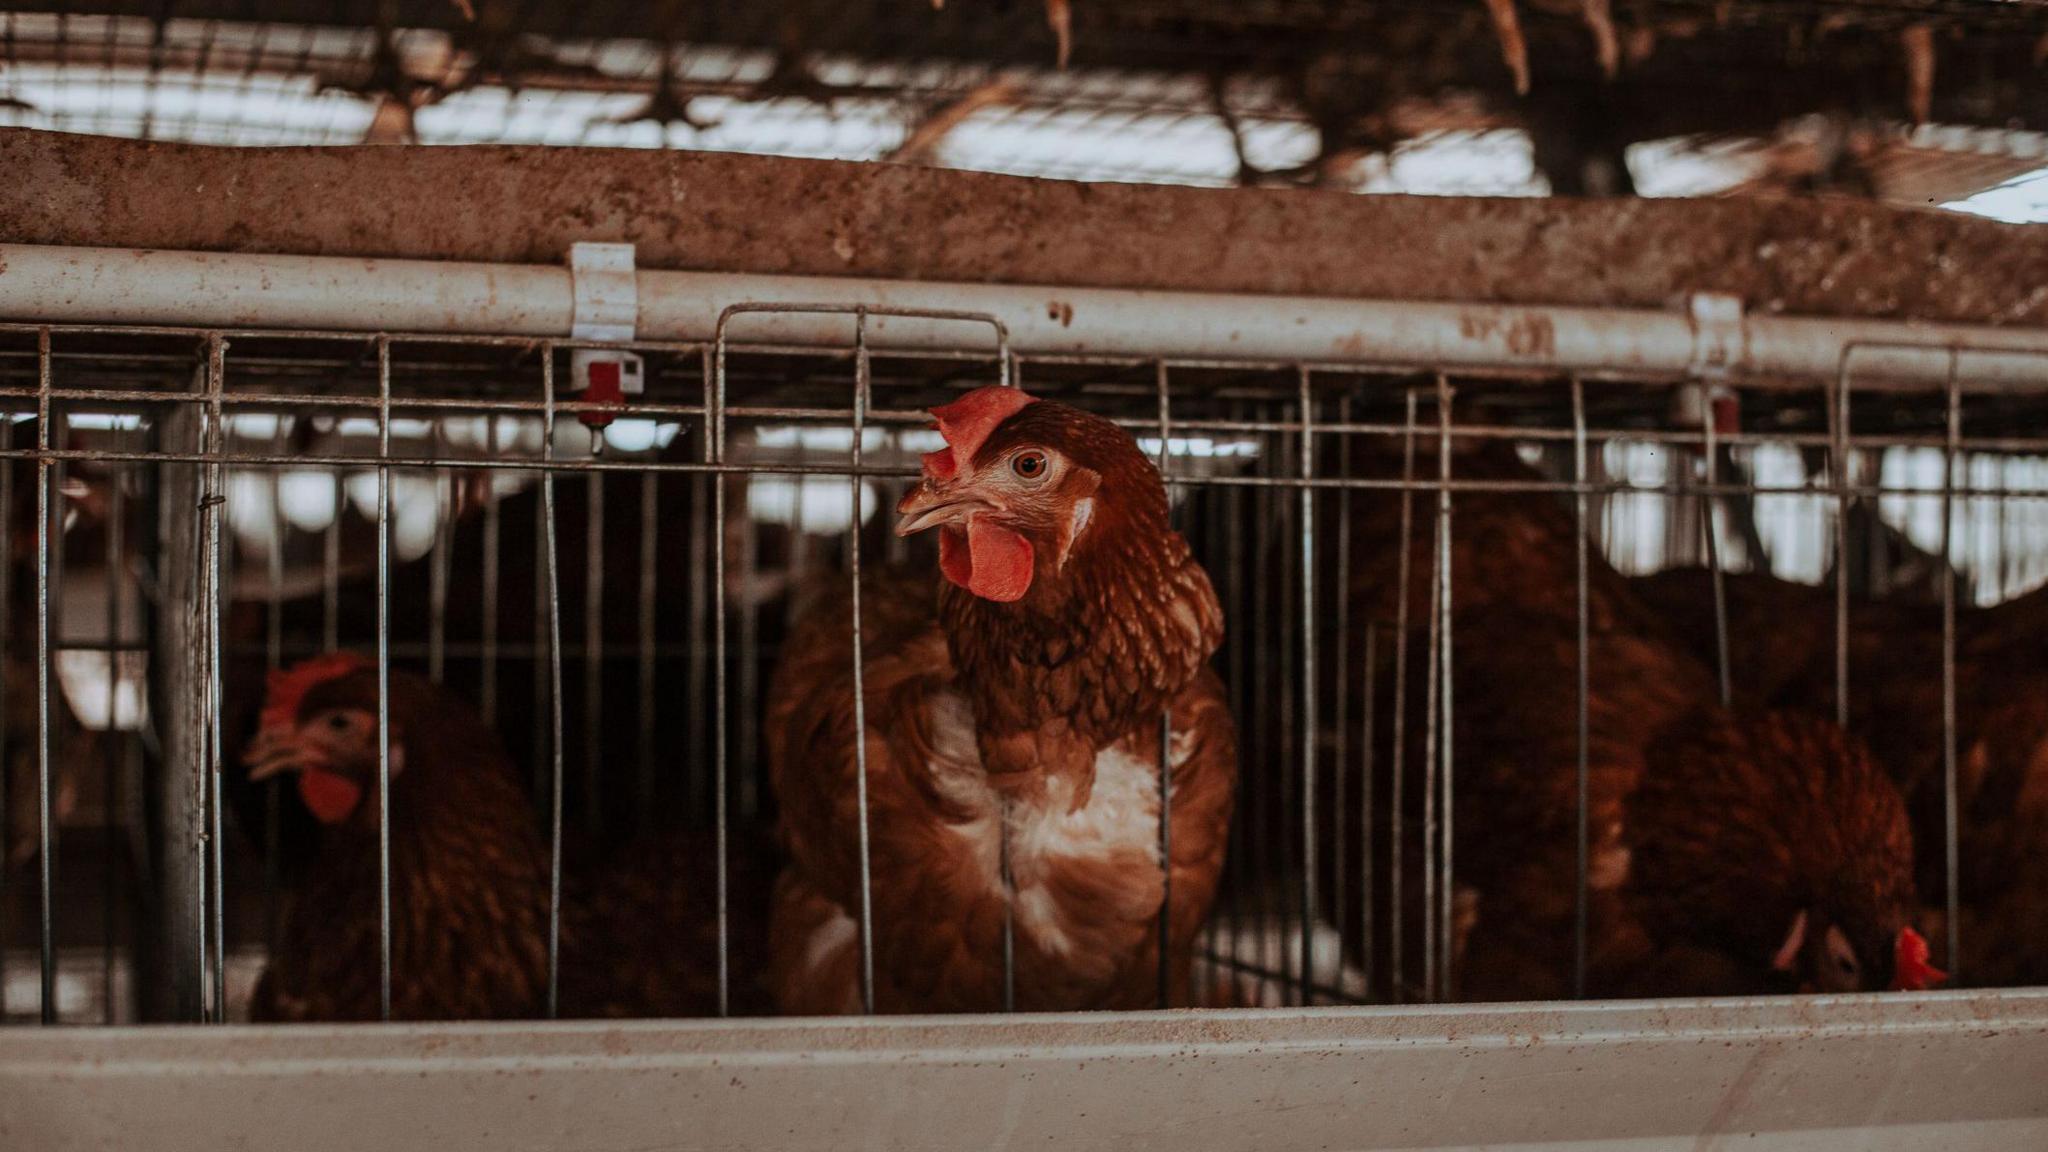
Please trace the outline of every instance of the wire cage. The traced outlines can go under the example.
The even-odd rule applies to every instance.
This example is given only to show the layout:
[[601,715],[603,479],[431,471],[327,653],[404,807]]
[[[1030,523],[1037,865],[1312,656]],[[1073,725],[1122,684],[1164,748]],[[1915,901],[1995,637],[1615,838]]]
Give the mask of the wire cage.
[[[1215,660],[1237,722],[1242,772],[1221,890],[1197,946],[1194,1003],[1222,1008],[1476,999],[1472,924],[1487,907],[1465,865],[1502,823],[1467,786],[1470,758],[1500,757],[1465,720],[1520,685],[1458,673],[1518,639],[1489,608],[1517,580],[1561,604],[1549,694],[1578,734],[1576,756],[1544,767],[1577,779],[1578,812],[1540,833],[1576,861],[1537,988],[1561,997],[1602,994],[1588,916],[1602,882],[1587,810],[1588,730],[1607,679],[1600,615],[1617,581],[1691,637],[1709,707],[1760,695],[1758,645],[1793,630],[1815,636],[1796,691],[1863,738],[1891,739],[1909,697],[1936,767],[1906,791],[1934,955],[1966,982],[2001,979],[1972,969],[1970,764],[2014,684],[1972,674],[1982,632],[2021,629],[2048,567],[2048,456],[2040,391],[1972,380],[1959,350],[1939,383],[1865,379],[1854,348],[1834,378],[1709,379],[1616,366],[1584,371],[1021,352],[994,317],[857,306],[753,304],[733,298],[708,341],[600,343],[501,336],[35,325],[0,329],[0,502],[11,524],[0,582],[8,864],[2,986],[10,1023],[244,1019],[313,841],[308,816],[290,790],[251,782],[241,763],[270,672],[336,650],[439,684],[494,729],[521,775],[549,854],[548,1014],[573,973],[557,948],[564,879],[583,845],[684,836],[713,847],[664,882],[712,894],[710,948],[667,955],[716,979],[706,1014],[748,1011],[753,970],[733,949],[766,917],[747,886],[750,852],[771,862],[777,801],[763,768],[763,701],[783,642],[814,588],[886,566],[933,567],[930,543],[895,537],[886,517],[938,440],[924,411],[978,385],[1006,383],[1116,419],[1161,467],[1180,529],[1214,581],[1229,633]],[[647,385],[620,407],[569,390],[587,351],[639,356]],[[1464,550],[1461,524],[1564,525],[1525,554]],[[869,339],[878,321],[913,316],[945,326],[942,345],[905,350]],[[749,329],[803,311],[834,331],[821,343],[767,344]],[[386,845],[376,978],[391,1013],[393,905]],[[1906,666],[1923,692],[1893,693]]]

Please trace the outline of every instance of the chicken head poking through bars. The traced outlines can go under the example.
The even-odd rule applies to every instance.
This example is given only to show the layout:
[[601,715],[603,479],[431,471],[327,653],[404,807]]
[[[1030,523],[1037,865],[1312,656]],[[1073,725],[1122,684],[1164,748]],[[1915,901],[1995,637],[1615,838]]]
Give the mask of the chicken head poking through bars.
[[[843,581],[795,627],[768,698],[768,758],[791,862],[777,890],[771,982],[784,1012],[840,1012],[862,1007],[860,912],[871,896],[874,1006],[881,1011],[989,1011],[1005,1006],[1004,923],[1014,922],[1014,1005],[1027,1010],[1134,1008],[1189,1001],[1189,956],[1219,879],[1236,772],[1235,735],[1220,681],[1208,665],[1224,623],[1208,578],[1170,522],[1163,479],[1129,434],[1102,416],[993,386],[933,410],[946,447],[925,457],[920,481],[899,505],[898,534],[940,531],[936,577],[869,573],[861,578],[867,809],[857,799],[850,605]],[[863,819],[868,821],[871,868],[863,878],[857,844]],[[1170,821],[1170,858],[1161,860],[1161,814]]]

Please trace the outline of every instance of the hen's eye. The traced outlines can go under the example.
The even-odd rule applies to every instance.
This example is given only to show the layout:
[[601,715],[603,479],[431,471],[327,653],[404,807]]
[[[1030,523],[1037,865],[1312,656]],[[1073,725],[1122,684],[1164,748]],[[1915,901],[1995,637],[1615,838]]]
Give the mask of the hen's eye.
[[1036,452],[1025,452],[1014,457],[1011,466],[1016,475],[1026,479],[1036,479],[1046,474],[1047,460],[1044,454]]
[[350,730],[351,724],[346,714],[335,713],[328,719],[328,726],[333,730],[339,732]]

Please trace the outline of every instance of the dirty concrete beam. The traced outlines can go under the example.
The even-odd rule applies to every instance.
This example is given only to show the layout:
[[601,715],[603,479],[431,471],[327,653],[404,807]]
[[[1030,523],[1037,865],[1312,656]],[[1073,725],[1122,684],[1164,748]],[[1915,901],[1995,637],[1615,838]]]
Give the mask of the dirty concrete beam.
[[1762,311],[2001,324],[2048,324],[2048,229],[1840,200],[1563,201],[1369,196],[1285,190],[1220,190],[1073,183],[924,168],[704,153],[495,147],[235,150],[0,130],[0,242],[553,263],[577,240],[635,242],[641,267],[1501,303],[1664,307],[1689,291],[1734,292]]

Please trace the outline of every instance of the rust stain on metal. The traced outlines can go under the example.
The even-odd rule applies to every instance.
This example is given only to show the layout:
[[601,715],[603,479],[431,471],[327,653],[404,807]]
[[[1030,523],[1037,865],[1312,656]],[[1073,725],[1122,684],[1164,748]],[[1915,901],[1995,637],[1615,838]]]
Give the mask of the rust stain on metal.
[[1470,341],[1489,341],[1497,325],[1491,313],[1481,313],[1469,312],[1459,315],[1459,333],[1461,338]]
[[1492,312],[1466,312],[1459,317],[1459,334],[1465,340],[1499,345],[1512,355],[1534,359],[1547,358],[1555,354],[1556,338],[1554,325],[1548,316],[1532,313],[1524,314],[1503,320]]
[[1073,316],[1073,308],[1070,302],[1055,300],[1048,302],[1047,310],[1048,319],[1058,322],[1064,328],[1071,327]]
[[1554,325],[1549,317],[1538,314],[1526,314],[1510,322],[1505,331],[1507,347],[1513,354],[1535,358],[1547,358],[1554,354],[1556,345]]

